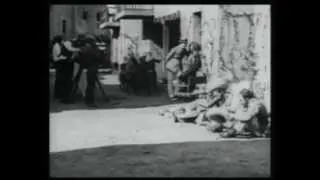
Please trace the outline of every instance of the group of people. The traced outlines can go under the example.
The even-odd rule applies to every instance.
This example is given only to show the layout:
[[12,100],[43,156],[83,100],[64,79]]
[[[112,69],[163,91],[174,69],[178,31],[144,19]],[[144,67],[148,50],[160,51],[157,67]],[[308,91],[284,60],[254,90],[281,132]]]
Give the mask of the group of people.
[[[263,102],[258,99],[250,88],[246,86],[239,88],[242,90],[235,90],[232,86],[233,83],[222,79],[216,79],[214,83],[209,82],[207,92],[206,98],[200,98],[186,105],[181,106],[168,109],[160,113],[163,115],[167,114],[174,118],[177,123],[189,119],[198,125],[205,125],[210,131],[218,133],[223,137],[235,137],[239,136],[252,137],[266,137],[270,136],[270,119],[269,114]],[[234,86],[239,84],[242,82],[234,82]]]
[[[224,72],[226,78],[216,78],[207,83],[207,88],[206,97],[197,99],[190,103],[163,111],[160,115],[168,115],[173,118],[174,118],[175,122],[192,121],[197,124],[207,126],[210,131],[217,132],[223,137],[249,136],[260,137],[270,136],[270,118],[266,107],[263,102],[256,98],[251,86],[252,82],[242,81],[235,81],[230,73]],[[192,42],[188,44],[187,40],[181,40],[179,45],[173,48],[167,56],[166,59],[166,68],[168,75],[168,92],[169,96],[172,100],[176,99],[177,88],[174,86],[177,81],[189,83],[191,92],[195,88],[196,82],[196,73],[201,67],[201,57],[200,53],[201,49],[200,43]],[[238,86],[238,89],[233,87]],[[247,84],[242,87],[243,84]]]
[[135,53],[134,53],[132,48],[128,48],[128,52],[127,56],[124,57],[124,61],[120,66],[120,71],[119,75],[120,83],[121,83],[120,87],[128,93],[132,90],[135,94],[136,94],[144,90],[147,91],[148,95],[150,95],[153,91],[157,89],[157,79],[156,66],[155,68],[156,63],[162,62],[161,61],[161,60],[154,58],[152,52],[146,52],[139,57],[136,57]]
[[96,38],[91,35],[78,35],[75,39],[71,40],[67,40],[62,36],[55,36],[52,41],[51,48],[51,61],[53,65],[56,70],[56,75],[54,91],[54,98],[59,100],[63,103],[70,103],[72,100],[72,93],[73,87],[77,86],[74,75],[74,66],[77,62],[80,66],[78,74],[82,72],[83,68],[87,70],[87,86],[85,94],[85,103],[90,107],[96,107],[94,100],[94,94],[96,79],[98,68],[103,62],[100,52],[96,44]]
[[[189,90],[191,91],[195,89],[196,83],[196,75],[197,71],[201,68],[201,54],[200,56],[201,47],[199,43],[195,42],[188,43],[188,40],[180,40],[178,45],[171,50],[168,54],[165,59],[165,63],[167,75],[167,89],[169,97],[172,101],[177,100],[177,92],[178,90],[175,85],[180,82],[189,84]],[[141,56],[137,58],[132,48],[128,48],[128,53],[124,59],[124,63],[120,64],[120,72],[119,77],[122,89],[126,90],[128,93],[131,89],[135,93],[139,92],[144,89],[148,91],[149,95],[153,90],[157,88],[157,75],[155,65],[162,60],[153,58],[152,52],[146,52]]]

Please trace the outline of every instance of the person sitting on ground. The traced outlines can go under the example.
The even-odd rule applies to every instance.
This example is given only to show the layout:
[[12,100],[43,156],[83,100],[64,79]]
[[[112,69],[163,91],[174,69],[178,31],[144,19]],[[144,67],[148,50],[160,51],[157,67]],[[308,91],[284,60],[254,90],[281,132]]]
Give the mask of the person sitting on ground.
[[264,136],[264,134],[267,130],[269,122],[268,121],[268,115],[267,110],[263,103],[259,101],[259,100],[255,98],[253,92],[247,89],[243,89],[240,93],[241,94],[240,99],[240,106],[234,113],[230,113],[230,116],[232,120],[232,122],[225,132],[221,134],[224,137],[232,137],[243,134],[247,134],[255,137],[259,137]]

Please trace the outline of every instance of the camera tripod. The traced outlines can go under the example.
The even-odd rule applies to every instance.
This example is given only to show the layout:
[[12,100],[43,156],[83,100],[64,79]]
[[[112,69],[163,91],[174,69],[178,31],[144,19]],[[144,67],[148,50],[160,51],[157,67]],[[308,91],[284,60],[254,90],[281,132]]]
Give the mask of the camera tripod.
[[[85,68],[81,67],[80,68],[77,73],[73,81],[72,89],[69,97],[69,100],[73,100],[75,95],[79,88],[78,85],[81,77]],[[100,91],[103,97],[106,101],[109,101],[109,99],[104,90],[101,83],[98,78],[98,76],[96,73],[95,80],[96,84],[97,84]]]

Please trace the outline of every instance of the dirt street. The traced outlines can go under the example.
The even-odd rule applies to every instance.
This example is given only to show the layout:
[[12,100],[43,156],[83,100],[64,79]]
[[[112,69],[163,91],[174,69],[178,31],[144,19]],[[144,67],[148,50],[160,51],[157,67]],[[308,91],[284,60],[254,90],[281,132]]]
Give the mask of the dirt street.
[[[163,93],[153,95],[149,97],[145,96],[130,96],[120,91],[118,87],[117,75],[105,75],[102,80],[105,90],[111,98],[111,103],[102,102],[101,98],[97,97],[97,101],[98,109],[88,109],[81,100],[73,105],[62,105],[52,100],[50,108],[50,159],[52,176],[128,176],[132,175],[137,176],[144,176],[143,172],[131,173],[133,167],[124,164],[117,166],[122,161],[116,160],[110,162],[101,157],[101,151],[95,150],[104,147],[114,148],[123,145],[139,146],[141,148],[124,154],[120,158],[128,159],[134,158],[141,149],[146,146],[156,146],[149,152],[152,154],[160,151],[168,155],[179,152],[183,153],[190,152],[190,156],[187,158],[180,157],[180,161],[187,161],[195,155],[204,157],[209,156],[207,152],[212,150],[212,146],[219,149],[219,144],[209,145],[217,140],[218,136],[209,132],[203,127],[196,126],[193,124],[178,124],[169,119],[160,116],[159,111],[167,107],[172,106]],[[238,158],[252,158],[248,150],[251,149],[259,160],[257,163],[261,163],[261,158],[264,163],[262,172],[253,176],[267,176],[270,172],[268,165],[269,162],[270,144],[268,139],[260,146],[254,140],[250,146],[250,142],[246,142],[241,146],[246,155]],[[182,171],[162,172],[153,172],[156,167],[158,155],[154,155],[151,159],[147,160],[152,166],[144,167],[151,169],[148,176],[159,176],[163,175],[172,176],[183,176],[186,169]],[[95,163],[101,164],[108,163],[108,167],[118,169],[126,169],[131,172],[120,172],[104,171],[104,166],[99,167],[92,169],[89,165],[92,159],[96,159]],[[225,143],[224,147],[230,150],[216,150],[226,152],[227,156],[223,154],[223,166],[227,166],[225,160],[232,162],[224,157],[235,157],[235,154],[230,154],[231,149],[236,150],[239,146],[234,144],[234,142],[230,142],[231,147]],[[190,143],[187,146],[174,145],[164,151],[160,150],[164,144],[176,144],[178,143]],[[84,162],[88,154],[79,154],[75,157],[78,151],[86,151],[95,152],[88,156],[90,162]],[[209,172],[196,172],[192,174],[196,176],[203,174],[214,175],[207,169],[202,169]],[[205,146],[200,145],[198,150],[197,146],[189,145],[197,142],[205,144]],[[205,166],[205,162],[201,161],[198,168]],[[166,157],[168,161],[175,159],[172,157]],[[249,175],[255,171],[251,171],[243,175]],[[249,164],[253,167],[260,164]],[[160,163],[161,166],[166,167],[166,164]],[[192,163],[192,167],[198,165]],[[238,168],[237,172],[242,174]],[[181,169],[183,166],[176,166]],[[259,155],[259,151],[264,153]],[[234,151],[234,153],[242,153]],[[143,156],[139,156],[143,160]],[[138,168],[138,165],[133,166]]]

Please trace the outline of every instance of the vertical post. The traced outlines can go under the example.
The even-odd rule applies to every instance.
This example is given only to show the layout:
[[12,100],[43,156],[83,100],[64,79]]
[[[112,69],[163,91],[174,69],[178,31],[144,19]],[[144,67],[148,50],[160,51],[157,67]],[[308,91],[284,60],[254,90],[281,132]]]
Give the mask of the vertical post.
[[[168,41],[169,39],[168,34],[169,36],[168,31],[168,27],[165,21],[160,22],[162,23],[162,28],[163,38],[162,36],[163,40],[163,44],[164,58],[165,58],[168,52]],[[162,72],[166,73],[165,72],[165,64],[163,60],[162,67]],[[166,78],[166,75],[165,76]]]

